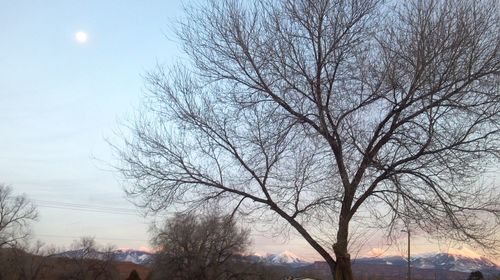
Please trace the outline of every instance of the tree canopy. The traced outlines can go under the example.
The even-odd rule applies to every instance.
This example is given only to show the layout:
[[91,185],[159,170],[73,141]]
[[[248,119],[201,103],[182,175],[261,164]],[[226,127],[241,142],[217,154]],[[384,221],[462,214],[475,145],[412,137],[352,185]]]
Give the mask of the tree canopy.
[[300,234],[329,264],[336,279],[351,279],[348,245],[350,236],[349,225],[354,221],[375,221],[386,224],[389,233],[396,230],[400,220],[414,225],[427,233],[490,247],[496,242],[499,223],[499,193],[493,184],[481,180],[483,174],[498,163],[500,153],[499,52],[500,41],[499,18],[494,1],[417,0],[413,1],[342,0],[248,1],[212,1],[186,9],[186,18],[179,22],[177,33],[188,59],[171,68],[159,67],[145,76],[148,88],[147,108],[136,120],[121,152],[123,163],[121,170],[131,183],[127,192],[145,207],[155,211],[174,205],[192,208],[216,201],[241,214],[277,219]]
[[158,250],[155,259],[152,279],[163,279],[167,276],[171,279],[187,280],[194,279],[214,280],[231,279],[244,279],[235,276],[241,272],[235,269],[236,259],[246,251],[250,243],[248,230],[237,227],[231,216],[222,216],[212,213],[208,215],[198,216],[191,214],[182,214],[178,213],[164,224],[162,228],[157,228],[153,242]]

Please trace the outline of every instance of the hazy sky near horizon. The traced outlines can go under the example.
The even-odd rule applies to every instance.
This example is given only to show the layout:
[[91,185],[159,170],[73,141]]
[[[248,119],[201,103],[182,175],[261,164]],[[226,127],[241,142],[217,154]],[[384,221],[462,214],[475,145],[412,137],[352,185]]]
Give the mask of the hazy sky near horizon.
[[[34,238],[59,246],[68,246],[74,240],[82,236],[94,236],[100,244],[110,243],[119,247],[136,248],[147,247],[149,243],[148,227],[153,218],[143,218],[123,194],[121,178],[109,167],[116,162],[106,138],[112,141],[121,124],[137,111],[144,88],[142,76],[158,63],[171,64],[181,57],[181,52],[172,31],[172,22],[182,15],[181,1],[150,0],[146,1],[50,0],[18,0],[2,2],[0,10],[0,136],[0,183],[11,185],[16,193],[25,193],[39,205],[40,219],[34,225]],[[261,253],[288,250],[309,259],[315,259],[316,254],[303,240],[294,238],[287,242],[264,233],[254,234],[254,251]],[[85,32],[88,37],[85,43],[75,39],[76,32]],[[370,246],[384,247],[382,240],[373,240]]]

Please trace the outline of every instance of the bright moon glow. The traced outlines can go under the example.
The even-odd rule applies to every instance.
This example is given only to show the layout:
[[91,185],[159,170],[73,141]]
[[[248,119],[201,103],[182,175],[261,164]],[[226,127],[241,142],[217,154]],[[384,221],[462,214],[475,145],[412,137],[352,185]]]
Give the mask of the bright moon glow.
[[88,36],[85,32],[81,31],[80,31],[76,33],[75,34],[75,38],[78,43],[82,43],[82,44],[87,42],[88,38]]

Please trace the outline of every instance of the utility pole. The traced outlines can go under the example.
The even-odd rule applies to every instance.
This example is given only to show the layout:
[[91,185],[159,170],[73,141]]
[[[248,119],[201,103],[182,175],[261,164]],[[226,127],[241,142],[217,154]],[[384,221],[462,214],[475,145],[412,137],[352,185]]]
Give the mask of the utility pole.
[[407,276],[407,280],[411,280],[411,260],[410,243],[410,230],[408,225],[406,230],[401,230],[401,232],[406,232],[407,234],[407,263],[408,267]]
[[411,257],[410,250],[410,231],[408,226],[407,231],[407,243],[408,249],[407,247],[408,253],[408,280],[411,280],[411,262],[410,255]]

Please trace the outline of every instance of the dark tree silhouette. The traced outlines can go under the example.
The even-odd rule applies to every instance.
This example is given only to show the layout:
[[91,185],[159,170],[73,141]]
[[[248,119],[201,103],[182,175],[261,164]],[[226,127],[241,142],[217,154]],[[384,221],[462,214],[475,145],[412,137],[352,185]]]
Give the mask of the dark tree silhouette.
[[153,279],[163,279],[167,277],[174,280],[189,279],[219,280],[232,278],[236,273],[231,266],[236,255],[243,253],[249,244],[248,231],[237,227],[233,219],[229,216],[220,216],[213,214],[201,217],[197,217],[191,214],[177,214],[171,219],[167,221],[163,228],[158,229],[154,239],[154,243],[160,251],[156,254],[154,268]]
[[484,278],[483,274],[479,271],[473,271],[475,272],[471,272],[468,278],[468,280],[483,280]]
[[129,276],[126,280],[141,280],[141,277],[140,279],[139,275],[135,269],[133,270],[132,270]]
[[399,232],[398,221],[402,220],[430,234],[494,248],[499,225],[499,193],[492,185],[480,184],[482,174],[497,163],[500,152],[500,97],[499,93],[500,49],[499,18],[495,1],[435,0],[393,1],[365,0],[263,0],[247,1],[214,1],[188,8],[186,19],[180,22],[178,36],[189,59],[169,70],[160,67],[147,76],[149,107],[138,118],[121,152],[123,164],[120,171],[133,182],[127,193],[132,197],[139,197],[138,203],[154,211],[173,206],[192,208],[216,201],[237,212],[264,219],[274,219],[270,226],[281,229],[284,224],[297,232],[325,259],[336,279],[352,279],[349,251],[350,223],[376,220],[387,227],[388,233]]
[[12,189],[6,185],[0,184],[0,248],[5,247],[11,247],[16,246],[17,243],[26,239],[30,233],[29,226],[31,222],[37,219],[38,215],[36,208],[32,202],[23,195],[12,195]]

